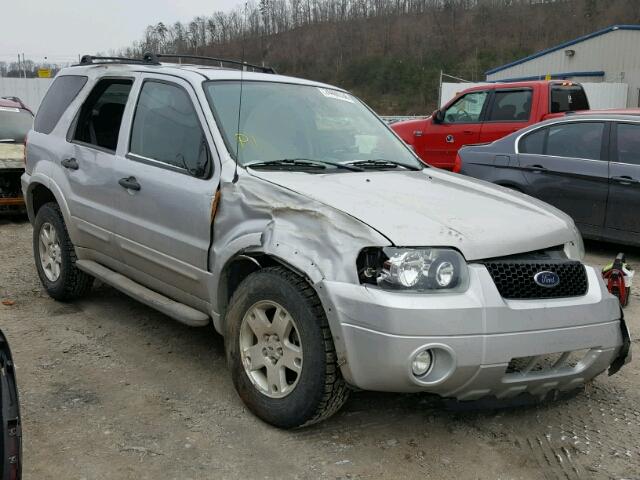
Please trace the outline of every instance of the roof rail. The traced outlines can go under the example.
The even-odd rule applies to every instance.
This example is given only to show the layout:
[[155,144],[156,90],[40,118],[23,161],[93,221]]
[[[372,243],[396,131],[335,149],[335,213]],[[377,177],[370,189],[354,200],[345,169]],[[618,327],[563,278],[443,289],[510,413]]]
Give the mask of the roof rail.
[[80,63],[75,65],[106,64],[142,64],[147,65],[152,64],[156,65],[160,63],[156,59],[155,63],[146,57],[141,59],[121,57],[105,56],[99,56],[85,55],[80,58]]
[[205,60],[218,62],[222,68],[224,64],[227,64],[245,69],[249,68],[255,70],[265,73],[275,74],[276,73],[275,69],[271,67],[252,64],[242,61],[212,57],[195,55],[185,54],[160,54],[146,53],[143,58],[146,61],[150,63],[159,63],[158,60],[164,58],[192,59],[199,60]]

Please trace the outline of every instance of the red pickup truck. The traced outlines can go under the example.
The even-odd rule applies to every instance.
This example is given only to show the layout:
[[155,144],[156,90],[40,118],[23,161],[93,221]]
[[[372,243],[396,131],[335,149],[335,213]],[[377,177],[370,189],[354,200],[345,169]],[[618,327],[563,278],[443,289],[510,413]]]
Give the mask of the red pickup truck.
[[414,150],[423,161],[433,166],[454,171],[457,152],[463,145],[491,142],[527,126],[554,117],[561,116],[570,111],[589,110],[589,103],[584,90],[580,84],[566,81],[528,81],[513,83],[496,83],[470,88],[462,91],[442,108],[437,110],[429,118],[398,122],[390,126],[407,143],[413,146]]

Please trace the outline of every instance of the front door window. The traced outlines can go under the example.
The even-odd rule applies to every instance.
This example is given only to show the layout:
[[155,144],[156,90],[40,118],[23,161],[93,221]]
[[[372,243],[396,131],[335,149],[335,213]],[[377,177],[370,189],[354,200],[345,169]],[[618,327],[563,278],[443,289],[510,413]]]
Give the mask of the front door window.
[[447,109],[444,116],[444,123],[473,123],[480,122],[482,112],[489,93],[486,91],[482,91],[478,92],[472,92],[461,97],[450,106]]

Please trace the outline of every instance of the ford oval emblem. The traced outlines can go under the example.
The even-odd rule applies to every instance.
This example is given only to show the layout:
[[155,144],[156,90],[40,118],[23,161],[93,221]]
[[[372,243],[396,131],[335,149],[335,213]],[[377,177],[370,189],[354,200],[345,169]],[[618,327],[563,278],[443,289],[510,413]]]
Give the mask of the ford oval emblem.
[[548,288],[552,288],[557,286],[560,282],[560,278],[555,272],[547,271],[540,271],[534,275],[534,280],[536,284],[542,287]]

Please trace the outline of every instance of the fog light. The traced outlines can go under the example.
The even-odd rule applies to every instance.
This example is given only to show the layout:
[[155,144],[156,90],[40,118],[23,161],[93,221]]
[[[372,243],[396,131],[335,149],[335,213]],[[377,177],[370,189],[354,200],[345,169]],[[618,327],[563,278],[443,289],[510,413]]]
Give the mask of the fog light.
[[428,372],[431,367],[432,363],[432,352],[428,349],[420,352],[414,357],[412,364],[412,371],[414,375],[419,377],[424,375]]

